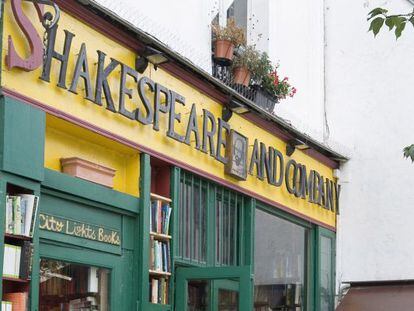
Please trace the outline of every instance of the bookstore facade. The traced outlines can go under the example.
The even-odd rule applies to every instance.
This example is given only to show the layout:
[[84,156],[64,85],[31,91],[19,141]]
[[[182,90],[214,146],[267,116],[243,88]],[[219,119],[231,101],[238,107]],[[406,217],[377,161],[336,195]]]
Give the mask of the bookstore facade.
[[335,273],[335,232],[340,190],[335,172],[339,165],[332,152],[309,141],[305,151],[297,146],[306,138],[285,129],[252,107],[248,113],[228,113],[232,97],[170,54],[164,53],[169,62],[157,67],[151,63],[147,47],[133,31],[75,1],[56,1],[61,14],[49,24],[44,22],[44,15],[51,7],[29,1],[8,0],[2,3],[1,112],[0,203],[0,231],[5,240],[0,250],[2,310],[60,311],[65,310],[145,310],[239,310],[243,311],[292,310],[333,310]]

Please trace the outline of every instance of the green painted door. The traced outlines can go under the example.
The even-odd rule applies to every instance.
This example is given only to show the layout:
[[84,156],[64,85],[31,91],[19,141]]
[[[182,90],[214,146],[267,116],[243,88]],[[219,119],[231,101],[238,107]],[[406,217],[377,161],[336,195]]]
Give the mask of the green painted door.
[[252,282],[250,275],[250,267],[224,267],[202,268],[184,268],[180,267],[176,269],[176,299],[175,310],[186,311],[251,311],[251,307],[248,302],[250,299],[245,300],[246,297],[250,297],[250,289]]

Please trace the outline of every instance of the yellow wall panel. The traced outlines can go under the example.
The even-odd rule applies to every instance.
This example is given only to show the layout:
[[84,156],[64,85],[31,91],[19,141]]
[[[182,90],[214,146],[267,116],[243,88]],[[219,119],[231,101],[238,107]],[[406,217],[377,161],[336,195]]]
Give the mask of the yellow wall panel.
[[116,170],[114,181],[114,189],[118,191],[137,196],[139,195],[139,153],[135,150],[126,148],[120,144],[117,144],[88,131],[74,126],[47,115],[47,122],[45,140],[45,167],[57,171],[61,171],[60,158],[78,157]]

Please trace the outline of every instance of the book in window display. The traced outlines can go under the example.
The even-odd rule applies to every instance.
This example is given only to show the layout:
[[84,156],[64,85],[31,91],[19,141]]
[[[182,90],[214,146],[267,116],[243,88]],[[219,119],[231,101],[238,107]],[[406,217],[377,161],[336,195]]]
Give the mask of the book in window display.
[[6,200],[6,217],[5,232],[8,234],[16,235],[20,236],[33,237],[33,235],[36,223],[37,214],[39,197],[34,195],[26,194],[18,194],[16,195],[7,195]]
[[152,197],[150,207],[150,217],[149,221],[150,225],[149,256],[149,289],[150,293],[149,298],[149,302],[156,304],[168,304],[169,299],[168,295],[169,289],[169,278],[171,274],[171,267],[170,244],[171,236],[169,235],[170,229],[170,222],[172,211],[170,203],[171,199],[164,198],[157,195],[151,194]]

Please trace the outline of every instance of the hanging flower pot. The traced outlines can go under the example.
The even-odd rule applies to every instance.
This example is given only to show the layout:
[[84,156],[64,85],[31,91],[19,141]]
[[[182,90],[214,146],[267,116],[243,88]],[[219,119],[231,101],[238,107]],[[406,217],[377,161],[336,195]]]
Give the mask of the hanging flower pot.
[[244,30],[236,25],[235,19],[229,18],[226,26],[221,26],[217,23],[213,23],[212,26],[214,45],[214,58],[216,62],[220,63],[225,66],[230,65],[233,58],[233,53],[235,47],[245,43]]
[[219,61],[225,61],[229,62],[233,59],[234,45],[232,41],[226,40],[216,40],[215,43],[214,53],[214,58]]
[[251,74],[248,68],[243,66],[244,67],[236,67],[233,69],[234,81],[235,84],[240,84],[246,86],[246,87],[249,86]]

